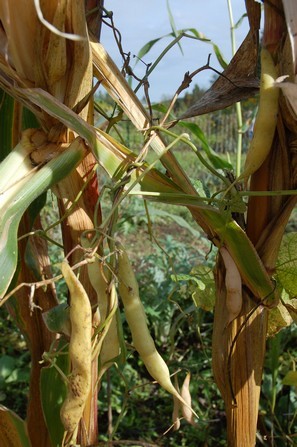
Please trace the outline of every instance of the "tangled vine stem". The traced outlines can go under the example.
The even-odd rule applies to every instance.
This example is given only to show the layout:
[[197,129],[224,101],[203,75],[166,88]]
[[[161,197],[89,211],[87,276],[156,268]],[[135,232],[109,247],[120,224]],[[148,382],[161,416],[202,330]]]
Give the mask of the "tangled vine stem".
[[[19,290],[24,287],[29,287],[30,291],[29,299],[31,308],[36,307],[33,303],[33,296],[36,290],[42,287],[50,285],[62,279],[64,275],[60,274],[51,278],[42,280],[40,281],[27,283],[25,282],[19,284],[12,290],[0,300],[0,307],[12,296]],[[91,262],[87,259],[85,259],[72,266],[72,270],[75,270]],[[77,246],[72,252],[77,249],[85,250],[81,246]]]

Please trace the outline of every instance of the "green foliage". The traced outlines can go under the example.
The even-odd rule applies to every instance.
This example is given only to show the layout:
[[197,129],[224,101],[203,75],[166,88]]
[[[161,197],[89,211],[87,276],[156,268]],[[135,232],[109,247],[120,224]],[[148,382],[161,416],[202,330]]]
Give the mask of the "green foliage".
[[21,417],[25,419],[29,376],[30,376],[30,355],[28,351],[24,340],[11,317],[7,315],[6,308],[0,307],[0,344],[1,348],[0,367],[0,403],[13,410]]
[[40,385],[41,396],[43,413],[53,446],[60,446],[65,431],[60,418],[60,410],[67,393],[67,384],[65,378],[69,375],[70,367],[68,352],[68,342],[62,337],[56,344],[54,352],[45,353],[43,357],[46,363],[50,364],[41,370]]
[[276,268],[277,278],[283,287],[289,294],[292,298],[297,295],[297,284],[296,280],[297,272],[297,233],[289,233],[284,235],[280,249]]
[[[182,289],[179,280],[176,284],[171,278],[180,279],[188,276],[197,257],[203,260],[203,254],[198,248],[190,250],[184,243],[178,240],[178,231],[173,235],[165,235],[166,225],[159,227],[155,232],[156,220],[153,224],[153,235],[158,238],[158,246],[154,247],[151,254],[142,254],[141,258],[134,256],[141,297],[147,312],[151,332],[156,341],[159,350],[167,362],[172,373],[176,372],[181,385],[187,370],[192,372],[191,392],[193,399],[193,407],[200,415],[198,430],[181,420],[181,431],[164,433],[171,427],[172,398],[157,385],[152,384],[152,380],[135,352],[130,349],[127,363],[124,367],[111,369],[109,377],[112,393],[110,397],[114,415],[114,421],[117,428],[114,439],[143,439],[149,442],[156,442],[161,446],[187,446],[193,444],[201,447],[207,440],[210,446],[220,445],[216,439],[224,439],[223,404],[213,380],[211,369],[211,338],[212,314],[196,307],[193,303],[190,289]],[[108,389],[104,383],[99,397],[101,412],[99,419],[106,425]],[[135,232],[139,235],[139,231],[135,225],[133,229],[124,238],[135,241]],[[137,252],[143,242],[138,239],[139,247],[133,247],[133,253]],[[120,419],[119,426],[115,419],[117,415]],[[101,435],[102,440],[109,437]],[[210,244],[205,239],[204,244]]]
[[[292,373],[291,368],[295,364],[296,354],[296,346],[295,342],[297,334],[297,326],[291,326],[285,331],[281,331],[274,337],[270,339],[266,355],[265,368],[265,373],[263,379],[260,413],[263,437],[272,438],[278,447],[285,447],[291,444],[295,431],[297,416],[297,399],[294,385],[287,382],[288,374]],[[263,438],[263,445],[266,445]]]

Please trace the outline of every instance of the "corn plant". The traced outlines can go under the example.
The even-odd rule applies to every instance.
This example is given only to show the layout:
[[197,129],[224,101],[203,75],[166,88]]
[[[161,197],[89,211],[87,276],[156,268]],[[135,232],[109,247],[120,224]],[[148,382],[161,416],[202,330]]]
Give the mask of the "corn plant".
[[[115,231],[120,209],[128,195],[188,208],[193,218],[217,248],[215,317],[213,331],[213,372],[226,406],[228,441],[230,446],[255,446],[259,396],[269,315],[285,311],[295,313],[293,301],[286,305],[280,298],[280,289],[273,278],[279,249],[286,224],[295,205],[294,135],[296,122],[294,97],[295,53],[294,39],[296,19],[291,10],[293,2],[276,0],[264,5],[264,29],[258,122],[247,167],[236,182],[222,170],[229,166],[214,155],[198,125],[186,120],[212,109],[219,109],[254,94],[258,88],[256,73],[259,49],[260,5],[252,0],[246,1],[250,30],[243,44],[200,103],[194,105],[181,116],[173,118],[172,113],[176,99],[196,73],[187,74],[158,126],[154,126],[150,114],[138,99],[124,75],[131,72],[128,62],[121,73],[99,41],[103,7],[103,1],[28,1],[10,2],[2,0],[0,4],[1,23],[0,84],[2,91],[0,189],[1,193],[0,244],[0,302],[7,307],[26,339],[32,360],[28,408],[26,423],[7,408],[1,407],[1,445],[46,446],[96,445],[98,441],[97,396],[107,369],[126,360],[126,344],[122,333],[119,298],[123,303],[134,346],[152,378],[173,396],[176,407],[192,425],[197,415],[189,397],[189,376],[180,391],[175,387],[166,364],[160,355],[149,332],[136,280],[124,247],[119,242]],[[181,142],[189,146],[220,184],[220,188],[212,197],[199,193],[174,155],[174,147]],[[94,93],[100,83],[121,111],[100,129],[93,125]],[[143,136],[143,145],[138,154],[107,132],[121,119],[124,113]],[[60,216],[48,229],[43,227],[40,217],[44,195],[50,189],[57,198]],[[49,229],[61,226],[63,257],[55,275],[48,256],[48,243],[57,243],[49,237]],[[58,296],[55,285],[63,277],[69,290],[67,304]],[[110,208],[102,214],[101,200],[109,192]],[[195,140],[190,140],[188,133],[175,133],[174,124],[187,130]],[[289,82],[276,83],[276,76],[291,75]],[[174,31],[175,43],[188,33]],[[156,167],[159,160],[166,169],[166,175]],[[191,38],[204,39],[193,29]],[[153,161],[148,162],[147,153],[155,153]],[[291,40],[289,51],[284,37]],[[178,429],[178,413],[173,426]],[[110,178],[105,184],[103,172]],[[292,322],[288,315],[284,324]],[[279,98],[279,89],[285,94]]]

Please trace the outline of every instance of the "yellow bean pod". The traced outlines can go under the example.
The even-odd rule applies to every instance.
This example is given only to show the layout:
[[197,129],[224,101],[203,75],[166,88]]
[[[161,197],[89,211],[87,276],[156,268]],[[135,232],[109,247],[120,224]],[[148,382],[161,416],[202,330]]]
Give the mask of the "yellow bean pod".
[[194,422],[193,412],[188,409],[192,407],[190,389],[190,384],[191,374],[192,373],[188,372],[184,380],[181,390],[181,395],[182,397],[188,405],[186,406],[182,404],[181,407],[182,414],[184,418],[188,423],[192,425],[196,425],[195,420]]
[[[100,325],[104,325],[104,326],[99,339],[94,349],[93,358],[99,354],[99,380],[106,370],[113,364],[115,359],[120,355],[120,346],[118,332],[116,311],[118,306],[118,300],[115,286],[111,285],[111,290],[109,290],[110,273],[104,266],[98,257],[94,256],[87,265],[89,280],[97,295],[97,300],[100,317]],[[81,237],[81,245],[85,248],[90,248],[90,241],[85,237]]]
[[68,393],[60,411],[60,415],[66,434],[66,439],[75,438],[75,434],[80,420],[82,416],[91,387],[91,373],[92,351],[91,338],[92,340],[92,312],[89,299],[82,285],[72,270],[67,261],[63,261],[61,267],[62,273],[64,277],[70,293],[70,311],[71,333],[69,345],[69,353],[71,364],[71,373],[68,379]]
[[242,179],[246,179],[258,170],[269,154],[272,144],[277,123],[279,88],[275,87],[275,81],[278,75],[276,67],[268,50],[264,48],[261,51],[261,68],[260,91],[259,107],[255,122],[253,138],[247,153],[244,169],[238,180]]
[[126,252],[121,248],[119,252],[118,261],[119,292],[123,303],[127,322],[131,332],[133,344],[139,354],[147,370],[154,380],[156,380],[161,386],[164,389],[173,395],[192,411],[198,417],[192,409],[184,400],[180,395],[174,386],[171,381],[169,369],[166,363],[157,350],[153,339],[150,334],[147,324],[146,316],[144,308],[139,296],[139,290],[136,278]]

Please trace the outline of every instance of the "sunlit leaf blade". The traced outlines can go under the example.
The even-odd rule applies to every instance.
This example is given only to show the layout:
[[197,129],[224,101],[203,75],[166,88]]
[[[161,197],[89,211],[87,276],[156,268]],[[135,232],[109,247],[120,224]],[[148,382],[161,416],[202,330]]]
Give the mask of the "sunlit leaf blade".
[[222,68],[225,69],[227,68],[228,64],[224,58],[218,46],[214,43],[212,43],[213,48],[216,56]]
[[279,302],[279,304],[274,308],[270,310],[268,318],[268,336],[273,336],[279,332],[282,329],[292,324],[292,319],[290,315],[290,314],[286,308],[282,303],[283,302]]
[[[167,10],[169,18],[170,25],[174,36],[177,37],[178,37],[178,33],[179,34],[176,27],[173,15],[170,7],[169,0],[167,0]],[[178,42],[178,45],[183,56],[183,51],[180,42]]]
[[12,411],[1,405],[0,406],[0,443],[1,447],[32,447],[28,436],[27,429],[25,421],[20,418]]
[[213,272],[209,267],[202,265],[197,265],[190,271],[191,282],[189,286],[189,290],[192,295],[193,300],[196,306],[205,310],[206,311],[213,311],[215,303],[216,294],[215,283]]
[[232,165],[226,161],[221,157],[217,156],[213,149],[209,145],[207,139],[205,135],[201,129],[196,123],[184,121],[179,121],[179,125],[190,130],[193,135],[200,141],[202,148],[206,154],[209,160],[216,169],[227,169],[232,170]]
[[284,385],[291,386],[297,386],[297,371],[289,371],[285,376],[282,381],[283,386]]
[[151,49],[155,44],[165,37],[167,37],[171,34],[167,34],[167,35],[162,36],[158,38],[152,40],[146,43],[139,51],[137,55],[138,60],[139,59],[142,59]]
[[19,223],[23,214],[29,206],[36,198],[53,185],[68,175],[83,157],[84,151],[75,147],[64,152],[59,156],[51,161],[33,175],[22,189],[14,196],[10,205],[3,211],[4,213],[1,217],[0,228],[0,299],[5,294],[16,269],[18,256],[17,245],[18,229]]
[[60,409],[65,399],[67,392],[67,386],[61,374],[57,368],[64,373],[66,377],[69,373],[70,367],[67,344],[64,338],[61,338],[55,352],[62,351],[54,357],[52,357],[54,364],[51,366],[42,368],[40,378],[40,386],[42,407],[45,421],[48,428],[51,441],[53,446],[58,446],[62,445],[62,441],[64,430],[60,417]]
[[296,282],[297,274],[297,233],[287,233],[283,237],[276,265],[276,275],[278,280],[291,297],[297,296],[297,280]]
[[234,27],[234,29],[238,29],[244,20],[244,19],[248,17],[249,16],[245,13],[244,13],[235,24]]
[[288,311],[292,319],[296,324],[297,322],[297,298],[292,298],[288,301],[283,303],[286,308]]

